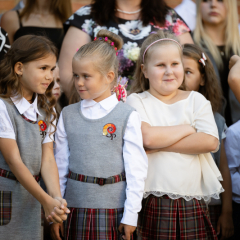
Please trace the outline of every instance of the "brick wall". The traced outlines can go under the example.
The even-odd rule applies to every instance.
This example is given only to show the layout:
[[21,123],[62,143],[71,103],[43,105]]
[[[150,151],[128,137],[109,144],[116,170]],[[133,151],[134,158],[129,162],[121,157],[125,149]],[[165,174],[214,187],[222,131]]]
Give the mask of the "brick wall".
[[[12,8],[17,4],[19,0],[0,0],[0,13],[2,13],[6,11],[11,9]],[[90,3],[92,1],[90,0],[70,0],[72,1],[72,5],[73,11],[74,12],[82,6]],[[182,0],[166,0],[167,4],[172,7],[174,7],[178,5]],[[238,11],[240,15],[240,13],[240,0],[238,0]],[[240,16],[239,15],[239,20],[240,18]]]

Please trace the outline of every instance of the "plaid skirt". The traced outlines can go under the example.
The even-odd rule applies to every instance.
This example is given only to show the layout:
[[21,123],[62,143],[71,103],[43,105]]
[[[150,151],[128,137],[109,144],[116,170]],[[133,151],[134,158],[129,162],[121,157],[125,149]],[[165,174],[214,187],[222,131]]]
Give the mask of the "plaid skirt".
[[65,240],[118,240],[122,239],[120,234],[118,230],[121,220],[123,216],[123,208],[117,209],[95,209],[73,208],[69,208],[71,212],[69,213],[68,218],[64,223],[64,228]]
[[138,231],[139,239],[146,240],[173,240],[177,239],[186,240],[217,240],[216,233],[211,224],[208,211],[207,206],[203,200],[199,201],[195,199],[188,201],[182,198],[178,199],[171,199],[167,196],[158,197],[151,195],[144,199],[143,199],[141,212],[139,214],[138,227]]
[[213,227],[216,232],[217,232],[217,223],[219,218],[221,214],[222,205],[210,205],[208,206],[209,208],[209,213],[211,222]]

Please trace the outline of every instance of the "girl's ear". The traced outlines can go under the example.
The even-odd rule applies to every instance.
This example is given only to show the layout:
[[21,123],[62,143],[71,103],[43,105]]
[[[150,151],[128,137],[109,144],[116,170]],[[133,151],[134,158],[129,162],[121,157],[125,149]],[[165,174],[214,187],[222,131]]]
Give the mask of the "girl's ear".
[[146,68],[144,64],[141,64],[141,69],[146,79],[148,78]]
[[205,78],[203,74],[201,76],[200,86],[204,86],[205,84]]
[[108,71],[107,78],[107,83],[110,84],[114,81],[115,75],[116,74],[112,71],[110,71],[109,73]]
[[17,62],[14,67],[14,71],[17,75],[22,76],[23,74],[23,64],[21,62]]

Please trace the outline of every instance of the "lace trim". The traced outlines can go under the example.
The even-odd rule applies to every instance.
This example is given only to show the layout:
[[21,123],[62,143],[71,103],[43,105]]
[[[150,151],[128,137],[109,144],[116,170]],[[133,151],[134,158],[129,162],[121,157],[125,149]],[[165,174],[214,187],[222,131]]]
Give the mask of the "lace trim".
[[142,197],[146,198],[150,195],[152,194],[157,197],[160,197],[164,195],[167,195],[169,198],[174,199],[184,198],[187,201],[189,201],[195,198],[195,199],[199,200],[203,199],[204,201],[208,202],[212,199],[210,198],[219,199],[220,199],[219,194],[220,194],[225,191],[224,190],[221,186],[221,189],[217,192],[210,195],[205,196],[197,195],[193,196],[195,195],[190,196],[178,194],[164,192],[156,191],[152,191],[144,193],[144,196]]

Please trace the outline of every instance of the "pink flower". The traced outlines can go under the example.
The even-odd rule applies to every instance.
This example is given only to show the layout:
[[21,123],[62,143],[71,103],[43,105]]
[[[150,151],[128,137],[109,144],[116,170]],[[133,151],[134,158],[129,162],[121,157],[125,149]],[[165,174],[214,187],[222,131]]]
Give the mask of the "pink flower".
[[176,36],[180,35],[186,32],[189,32],[190,30],[182,20],[178,19],[177,20],[176,22],[173,26],[173,32],[174,32]]
[[127,94],[127,90],[126,92],[125,86],[124,86],[120,84],[119,84],[113,88],[113,92],[117,93],[116,94],[116,98],[117,96],[118,101],[122,101],[125,102],[126,100]]

